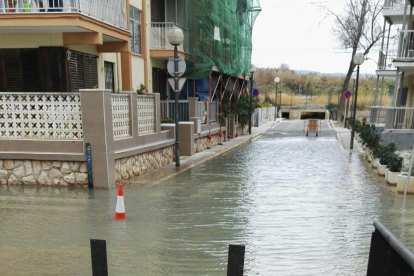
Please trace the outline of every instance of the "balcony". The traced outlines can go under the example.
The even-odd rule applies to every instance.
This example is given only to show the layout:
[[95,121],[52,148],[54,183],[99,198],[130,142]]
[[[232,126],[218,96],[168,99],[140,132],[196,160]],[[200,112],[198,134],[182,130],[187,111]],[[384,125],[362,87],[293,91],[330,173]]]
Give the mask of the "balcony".
[[393,61],[393,66],[397,67],[401,71],[403,71],[409,74],[413,73],[414,71],[414,30],[409,30],[407,31],[401,31],[400,34],[400,49],[398,52],[397,56]]
[[376,106],[371,107],[370,119],[370,123],[374,124],[378,127],[383,127],[386,129],[401,129],[414,130],[414,108],[410,107],[394,107]]
[[62,13],[80,14],[120,28],[127,29],[126,0],[96,0],[92,1],[88,0],[0,0],[0,15],[3,14],[23,15],[36,14],[40,15]]
[[383,15],[388,22],[394,24],[402,24],[403,22],[404,8],[405,4],[405,0],[385,0],[385,2],[383,8]]
[[396,73],[397,68],[393,65],[393,60],[395,60],[397,56],[397,51],[395,50],[389,50],[387,51],[381,51],[379,55],[379,59],[378,66],[376,73],[378,75],[382,77],[394,77]]
[[183,30],[184,35],[185,39],[182,45],[178,46],[179,55],[183,58],[185,58],[185,54],[187,45],[188,38],[188,34],[187,30],[175,23],[162,22],[160,23],[151,23],[150,40],[150,45],[151,57],[166,59],[174,55],[173,54],[174,46],[169,43],[167,36],[168,31],[174,27],[177,27]]

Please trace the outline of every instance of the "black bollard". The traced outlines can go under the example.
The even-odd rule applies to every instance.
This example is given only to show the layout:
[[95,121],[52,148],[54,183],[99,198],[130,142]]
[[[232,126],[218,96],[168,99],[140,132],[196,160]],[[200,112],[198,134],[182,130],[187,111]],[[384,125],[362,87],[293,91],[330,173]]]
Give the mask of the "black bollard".
[[244,266],[245,250],[245,246],[235,245],[229,245],[228,263],[227,276],[243,276]]
[[104,240],[95,240],[91,239],[90,241],[91,247],[92,269],[93,276],[108,276],[107,256],[106,245],[106,241]]

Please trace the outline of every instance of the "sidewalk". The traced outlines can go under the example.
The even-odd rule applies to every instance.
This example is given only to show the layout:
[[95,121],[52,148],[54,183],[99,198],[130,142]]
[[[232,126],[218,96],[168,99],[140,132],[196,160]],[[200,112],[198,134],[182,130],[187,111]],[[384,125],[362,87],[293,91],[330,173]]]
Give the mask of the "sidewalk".
[[145,174],[124,182],[124,184],[130,185],[134,185],[157,184],[189,169],[199,165],[209,160],[248,143],[254,139],[259,137],[268,130],[277,126],[281,122],[277,121],[273,121],[262,124],[260,127],[252,127],[252,135],[242,135],[237,138],[231,140],[224,143],[220,147],[220,145],[188,157],[180,157],[181,168],[176,168],[174,163],[168,165],[154,170]]
[[354,149],[350,150],[351,130],[347,129],[342,126],[344,125],[338,122],[334,122],[330,121],[333,126],[333,127],[337,134],[338,139],[342,146],[344,150],[346,150],[350,152],[362,153],[364,152],[362,148],[360,142],[359,144],[355,138],[354,141]]

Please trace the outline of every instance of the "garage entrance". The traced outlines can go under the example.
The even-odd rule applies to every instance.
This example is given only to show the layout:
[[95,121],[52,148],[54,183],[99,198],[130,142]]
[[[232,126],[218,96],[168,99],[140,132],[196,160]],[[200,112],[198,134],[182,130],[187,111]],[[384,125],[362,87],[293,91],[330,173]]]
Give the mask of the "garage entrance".
[[302,120],[309,119],[317,119],[324,120],[325,118],[325,112],[301,112],[301,118]]

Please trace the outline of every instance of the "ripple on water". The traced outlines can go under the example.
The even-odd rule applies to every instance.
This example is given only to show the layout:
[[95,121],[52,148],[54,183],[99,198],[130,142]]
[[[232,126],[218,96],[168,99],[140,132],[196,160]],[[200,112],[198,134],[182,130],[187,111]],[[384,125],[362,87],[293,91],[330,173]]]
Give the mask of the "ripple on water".
[[91,275],[89,238],[107,239],[110,275],[143,275],[148,276],[171,275],[225,275],[228,243],[246,244],[246,275],[363,275],[366,269],[373,219],[379,219],[410,247],[414,249],[414,201],[412,197],[405,200],[370,170],[360,158],[342,151],[336,139],[305,139],[301,138],[275,139],[267,137],[179,175],[158,186],[125,187],[127,222],[116,222],[112,219],[115,206],[116,192],[61,189],[0,187],[0,245],[3,249],[0,253],[0,275]]

